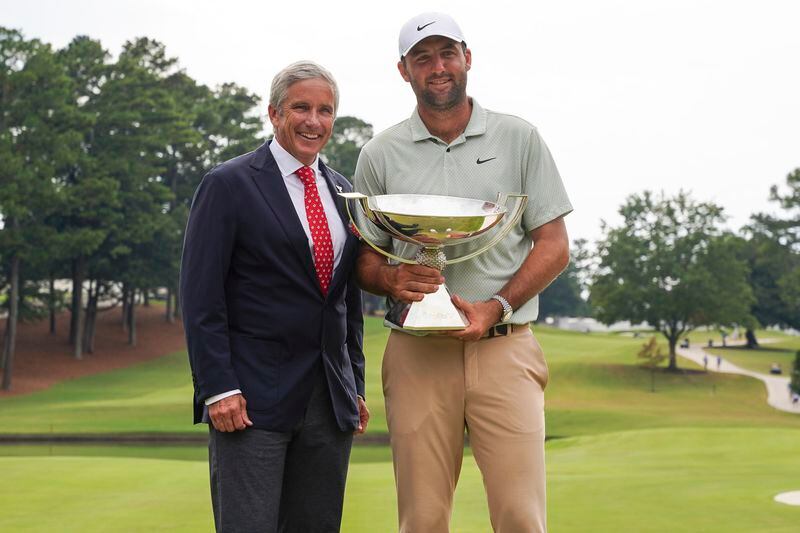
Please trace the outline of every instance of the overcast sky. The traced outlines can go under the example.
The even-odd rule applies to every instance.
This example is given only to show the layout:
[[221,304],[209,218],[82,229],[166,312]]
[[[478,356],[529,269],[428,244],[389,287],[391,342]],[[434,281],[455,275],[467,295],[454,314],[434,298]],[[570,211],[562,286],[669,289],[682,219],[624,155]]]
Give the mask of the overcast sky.
[[186,0],[0,0],[0,24],[61,47],[81,33],[98,39],[115,56],[125,41],[143,35],[162,41],[191,76],[208,86],[233,81],[266,98],[271,77],[283,66],[298,59],[312,59],[332,70],[341,88],[340,114],[359,116],[381,130],[408,117],[415,103],[411,90],[396,71],[398,30],[407,19],[423,11],[447,11],[459,22],[474,56],[467,92],[488,109],[519,115],[537,126],[554,155],[576,211],[566,219],[571,237],[598,238],[600,218],[618,224],[617,209],[628,195],[647,189],[671,193],[688,189],[697,200],[712,200],[725,206],[731,229],[738,229],[754,211],[777,211],[768,200],[769,185],[784,182],[786,174],[800,165],[800,2],[796,0],[615,0],[577,0],[402,2]]

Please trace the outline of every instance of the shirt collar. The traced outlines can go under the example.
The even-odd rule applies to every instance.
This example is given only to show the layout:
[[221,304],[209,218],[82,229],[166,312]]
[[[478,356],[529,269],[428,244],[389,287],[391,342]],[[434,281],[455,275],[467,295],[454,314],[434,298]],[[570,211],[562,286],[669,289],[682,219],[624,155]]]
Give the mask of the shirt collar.
[[[486,132],[487,114],[485,110],[479,105],[476,99],[470,98],[472,105],[472,110],[470,119],[465,130],[462,135],[466,137],[481,135]],[[414,142],[436,138],[428,130],[424,123],[419,115],[418,108],[415,108],[410,118],[410,123],[412,138]]]
[[[300,168],[305,165],[300,162],[280,145],[276,138],[273,138],[269,145],[269,148],[283,177],[285,178],[295,173]],[[320,176],[319,167],[319,156],[317,155],[314,161],[310,166],[314,171],[316,176]]]

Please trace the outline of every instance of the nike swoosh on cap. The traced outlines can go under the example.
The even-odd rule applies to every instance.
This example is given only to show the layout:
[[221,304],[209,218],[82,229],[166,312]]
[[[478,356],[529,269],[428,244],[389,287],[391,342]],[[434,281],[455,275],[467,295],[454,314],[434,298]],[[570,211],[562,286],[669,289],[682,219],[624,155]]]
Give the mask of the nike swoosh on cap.
[[421,31],[428,26],[436,22],[437,21],[433,21],[431,22],[430,22],[421,26],[417,26],[417,31]]

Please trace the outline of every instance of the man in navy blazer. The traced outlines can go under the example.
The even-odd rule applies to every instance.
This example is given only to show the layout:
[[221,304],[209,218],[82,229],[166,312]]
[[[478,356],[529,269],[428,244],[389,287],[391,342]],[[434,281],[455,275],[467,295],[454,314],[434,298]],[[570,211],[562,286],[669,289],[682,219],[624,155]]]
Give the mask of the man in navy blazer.
[[340,528],[346,474],[353,434],[365,432],[369,415],[364,399],[361,297],[353,276],[359,241],[349,230],[344,205],[337,192],[352,190],[348,180],[323,164],[317,156],[330,137],[338,103],[338,88],[329,71],[311,62],[295,62],[273,79],[268,110],[275,137],[256,150],[218,165],[204,177],[195,194],[187,226],[181,269],[181,301],[193,382],[195,423],[209,422],[209,453],[212,503],[217,531],[267,531],[330,532]]

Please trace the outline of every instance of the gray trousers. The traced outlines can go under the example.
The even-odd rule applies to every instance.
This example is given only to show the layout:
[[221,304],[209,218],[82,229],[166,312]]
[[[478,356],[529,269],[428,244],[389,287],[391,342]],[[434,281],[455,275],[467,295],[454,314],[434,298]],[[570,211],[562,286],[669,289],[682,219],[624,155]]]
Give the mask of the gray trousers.
[[225,533],[332,533],[340,530],[346,475],[353,435],[340,430],[335,421],[326,381],[321,370],[317,374],[315,386],[303,420],[290,432],[277,432],[251,428],[230,433],[216,431],[210,424],[209,457],[212,501],[216,530]]

